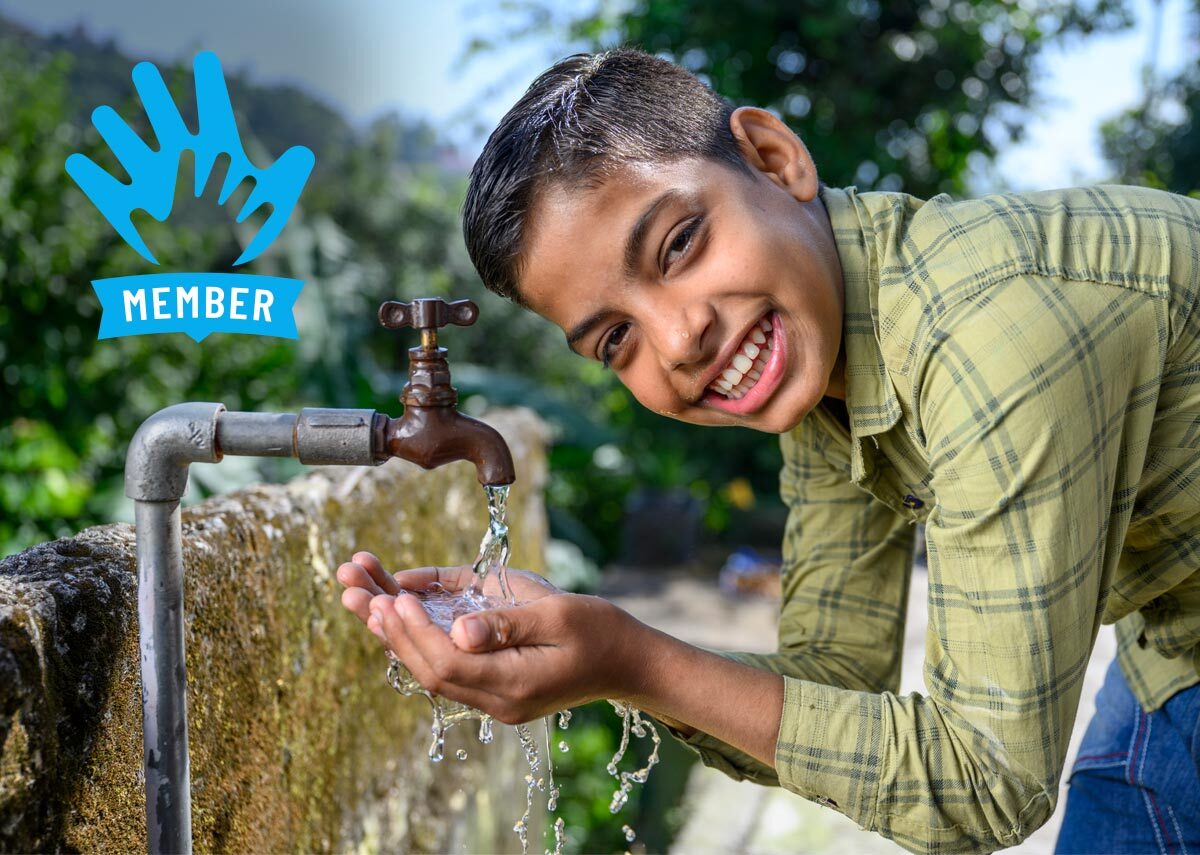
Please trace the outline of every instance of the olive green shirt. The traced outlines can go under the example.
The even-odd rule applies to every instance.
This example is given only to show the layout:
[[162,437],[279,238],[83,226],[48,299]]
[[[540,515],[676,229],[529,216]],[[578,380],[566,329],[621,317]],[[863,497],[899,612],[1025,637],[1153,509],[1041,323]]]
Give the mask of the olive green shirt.
[[[773,770],[703,733],[689,739],[704,761],[732,775],[780,785],[839,811],[914,851],[987,851],[1016,844],[1051,816],[1088,659],[1100,624],[1116,622],[1122,670],[1146,711],[1156,709],[1181,688],[1200,682],[1200,386],[1200,201],[1137,188],[1100,187],[956,201],[831,189],[822,191],[844,271],[848,430],[822,405],[782,438],[781,493],[790,510],[784,542],[783,598],[777,655],[729,654],[785,676],[785,699]],[[929,621],[925,643],[924,694],[896,695],[916,522],[924,522],[928,549]]]

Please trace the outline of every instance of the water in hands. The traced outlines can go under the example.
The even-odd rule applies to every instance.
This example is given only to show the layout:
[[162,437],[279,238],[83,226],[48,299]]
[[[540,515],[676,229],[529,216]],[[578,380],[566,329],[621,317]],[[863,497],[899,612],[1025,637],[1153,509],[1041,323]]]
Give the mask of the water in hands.
[[[473,584],[459,592],[447,590],[436,584],[419,596],[432,621],[448,633],[457,616],[487,609],[520,604],[513,595],[507,581],[507,561],[510,549],[506,513],[509,485],[485,487],[489,520],[473,570]],[[621,743],[606,769],[619,782],[609,808],[614,815],[626,804],[633,784],[645,784],[652,767],[658,762],[660,738],[654,725],[635,708],[617,701],[609,701],[623,720]],[[444,758],[445,731],[457,723],[479,720],[478,741],[484,745],[493,742],[493,719],[481,711],[430,693],[417,682],[407,668],[388,650],[387,682],[398,692],[407,696],[422,695],[430,702],[433,714],[432,735],[429,756],[434,763]],[[544,721],[546,758],[546,775],[542,777],[539,751],[528,725],[518,725],[515,729],[529,767],[525,780],[527,788],[525,813],[513,826],[522,843],[522,852],[528,854],[528,829],[535,790],[546,793],[548,813],[555,814],[560,791],[554,780],[552,757],[552,724],[548,716]],[[618,767],[629,745],[631,735],[638,738],[651,737],[653,746],[646,765],[632,772],[620,771]],[[555,855],[562,855],[566,838],[564,820],[558,816],[554,821]],[[484,594],[484,584],[489,573],[496,574],[501,595],[497,597]],[[558,712],[558,727],[565,732],[572,716],[570,709]],[[628,842],[635,840],[635,832],[628,824],[621,828]],[[557,748],[564,753],[570,750],[567,741],[561,738]],[[466,760],[467,752],[461,749],[455,753],[458,760]]]

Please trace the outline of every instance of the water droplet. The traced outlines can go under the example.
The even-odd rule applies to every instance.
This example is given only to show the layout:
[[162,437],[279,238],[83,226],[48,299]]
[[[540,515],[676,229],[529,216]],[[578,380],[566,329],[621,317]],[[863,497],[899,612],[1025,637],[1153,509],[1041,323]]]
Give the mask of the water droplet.
[[463,749],[459,749],[456,753],[457,759],[461,761],[466,760],[468,756],[467,752]]
[[636,834],[633,828],[628,825],[625,825],[621,828],[627,842],[633,842],[636,838]]
[[568,753],[570,750],[570,746],[565,740],[561,740],[558,744],[558,748],[560,752],[564,753]]

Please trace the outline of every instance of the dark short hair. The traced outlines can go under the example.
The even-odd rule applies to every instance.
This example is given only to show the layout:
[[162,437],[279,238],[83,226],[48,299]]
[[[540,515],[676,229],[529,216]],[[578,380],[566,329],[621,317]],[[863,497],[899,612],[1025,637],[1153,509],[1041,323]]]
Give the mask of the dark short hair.
[[711,159],[750,173],[729,127],[733,106],[689,72],[664,59],[634,49],[620,48],[594,54],[577,54],[561,60],[538,77],[492,133],[471,172],[463,213],[463,231],[470,258],[488,289],[521,304],[517,284],[532,207],[545,189],[555,184],[573,188],[595,188],[614,167],[633,164],[664,164],[695,156]]

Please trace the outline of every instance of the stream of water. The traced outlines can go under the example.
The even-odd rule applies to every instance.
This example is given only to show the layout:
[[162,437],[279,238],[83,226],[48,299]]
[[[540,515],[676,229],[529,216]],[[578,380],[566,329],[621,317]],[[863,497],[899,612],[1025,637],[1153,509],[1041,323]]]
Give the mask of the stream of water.
[[[436,584],[419,596],[432,621],[448,632],[459,615],[518,603],[508,586],[507,571],[509,544],[506,509],[509,486],[485,486],[489,520],[473,570],[473,584],[459,592],[449,591]],[[623,721],[622,736],[618,749],[606,768],[618,783],[610,804],[610,812],[616,815],[627,803],[633,785],[645,783],[653,766],[658,763],[661,740],[654,724],[637,709],[617,701],[609,701]],[[407,696],[422,694],[429,702],[433,712],[432,735],[429,757],[434,763],[444,760],[445,732],[453,725],[468,721],[479,721],[478,741],[484,745],[493,742],[493,719],[482,711],[432,694],[424,689],[389,649],[388,656],[387,682],[398,692]],[[560,790],[554,779],[552,756],[553,728],[550,716],[543,719],[544,731],[546,774],[541,776],[542,759],[528,724],[514,727],[530,770],[526,777],[526,808],[513,829],[520,839],[523,853],[528,854],[528,831],[535,790],[546,794],[548,813],[556,813]],[[633,771],[620,771],[619,765],[629,747],[631,735],[640,739],[649,736],[653,746],[646,765]],[[555,843],[554,855],[562,855],[566,837],[564,819],[556,817],[553,824]],[[501,596],[484,594],[484,583],[491,572],[496,572]],[[567,730],[573,713],[564,709],[557,714],[559,730]],[[621,828],[626,841],[632,843],[636,838],[636,832],[627,824]],[[566,753],[571,748],[564,738],[557,745],[559,752]],[[468,758],[464,748],[454,754],[459,761]]]

